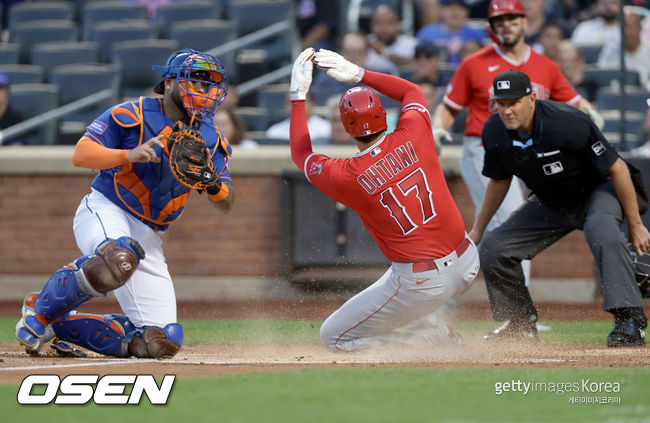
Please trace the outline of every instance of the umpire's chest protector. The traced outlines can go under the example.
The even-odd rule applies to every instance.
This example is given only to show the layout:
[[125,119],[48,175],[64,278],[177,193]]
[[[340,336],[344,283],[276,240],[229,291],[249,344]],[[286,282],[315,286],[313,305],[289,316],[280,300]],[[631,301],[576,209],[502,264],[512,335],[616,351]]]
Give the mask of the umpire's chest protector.
[[[169,163],[169,153],[166,143],[175,122],[163,113],[161,100],[155,98],[141,97],[138,102],[124,103],[111,109],[111,119],[123,129],[120,143],[124,149],[132,149],[154,137],[163,134],[164,149],[154,145],[155,152],[162,160],[157,163],[130,163],[111,169],[113,182],[111,199],[129,212],[157,230],[165,230],[168,225],[180,217],[183,211],[191,190],[179,183],[171,173]],[[227,158],[230,154],[230,146],[210,122],[201,121],[197,127],[207,146],[216,170],[220,172],[227,166]]]

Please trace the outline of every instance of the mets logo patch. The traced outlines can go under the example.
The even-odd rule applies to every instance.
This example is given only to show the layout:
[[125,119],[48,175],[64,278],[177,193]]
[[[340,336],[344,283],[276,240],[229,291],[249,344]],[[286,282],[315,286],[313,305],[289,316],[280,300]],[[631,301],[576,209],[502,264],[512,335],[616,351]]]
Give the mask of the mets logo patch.
[[88,129],[89,129],[96,133],[101,135],[107,128],[107,124],[103,122],[98,120],[94,120],[88,127]]
[[594,152],[597,156],[599,156],[605,152],[606,148],[601,141],[597,141],[599,142],[594,143],[591,147]]
[[309,170],[309,175],[320,174],[322,173],[322,165],[314,163],[312,163]]

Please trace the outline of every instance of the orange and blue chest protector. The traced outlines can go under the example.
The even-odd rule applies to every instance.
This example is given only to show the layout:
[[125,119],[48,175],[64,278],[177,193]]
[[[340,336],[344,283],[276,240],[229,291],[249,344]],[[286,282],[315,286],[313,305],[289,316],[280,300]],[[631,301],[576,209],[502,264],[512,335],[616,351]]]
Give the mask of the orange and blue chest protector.
[[[101,115],[88,126],[84,136],[108,148],[117,149],[132,149],[158,135],[164,134],[163,141],[165,148],[153,146],[161,162],[130,163],[112,168],[101,170],[92,183],[92,187],[99,191],[116,204],[143,222],[156,230],[166,230],[169,224],[179,218],[183,211],[191,190],[181,184],[175,179],[170,170],[166,140],[171,132],[175,122],[163,113],[161,100],[156,98],[141,97],[138,102],[123,103],[108,110]],[[228,165],[228,158],[233,152],[227,141],[210,121],[199,121],[197,128],[205,141],[215,169],[221,176],[222,181],[231,181]]]

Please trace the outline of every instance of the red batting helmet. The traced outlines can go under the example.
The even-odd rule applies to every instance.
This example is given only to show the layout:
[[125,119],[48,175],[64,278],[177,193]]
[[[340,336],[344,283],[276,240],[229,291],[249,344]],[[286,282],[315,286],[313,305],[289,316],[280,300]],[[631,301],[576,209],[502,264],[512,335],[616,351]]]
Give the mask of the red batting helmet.
[[491,0],[489,4],[488,11],[488,21],[498,16],[507,15],[513,15],[526,16],[525,10],[520,0]]
[[345,92],[342,97],[339,104],[342,122],[347,132],[352,136],[356,138],[371,135],[387,129],[386,116],[386,112],[382,106],[379,98],[375,91],[366,87],[354,87]]

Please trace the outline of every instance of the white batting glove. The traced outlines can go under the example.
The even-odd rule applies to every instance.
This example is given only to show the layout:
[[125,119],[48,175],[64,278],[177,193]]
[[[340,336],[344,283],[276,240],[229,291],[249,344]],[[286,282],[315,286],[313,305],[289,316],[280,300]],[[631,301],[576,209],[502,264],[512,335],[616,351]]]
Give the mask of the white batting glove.
[[601,131],[603,130],[605,123],[604,118],[597,112],[595,108],[591,107],[587,107],[587,113],[590,118],[597,128]]
[[327,69],[327,74],[338,81],[352,84],[360,82],[364,73],[364,69],[349,61],[339,54],[325,49],[320,49],[315,55],[314,61],[319,68]]
[[435,125],[432,129],[433,136],[436,143],[441,143],[443,140],[448,142],[452,142],[452,137],[448,130],[443,127],[444,126],[439,125]]
[[305,100],[308,91],[312,81],[313,66],[312,59],[315,53],[314,49],[310,47],[306,49],[298,56],[293,65],[290,86],[290,100]]

